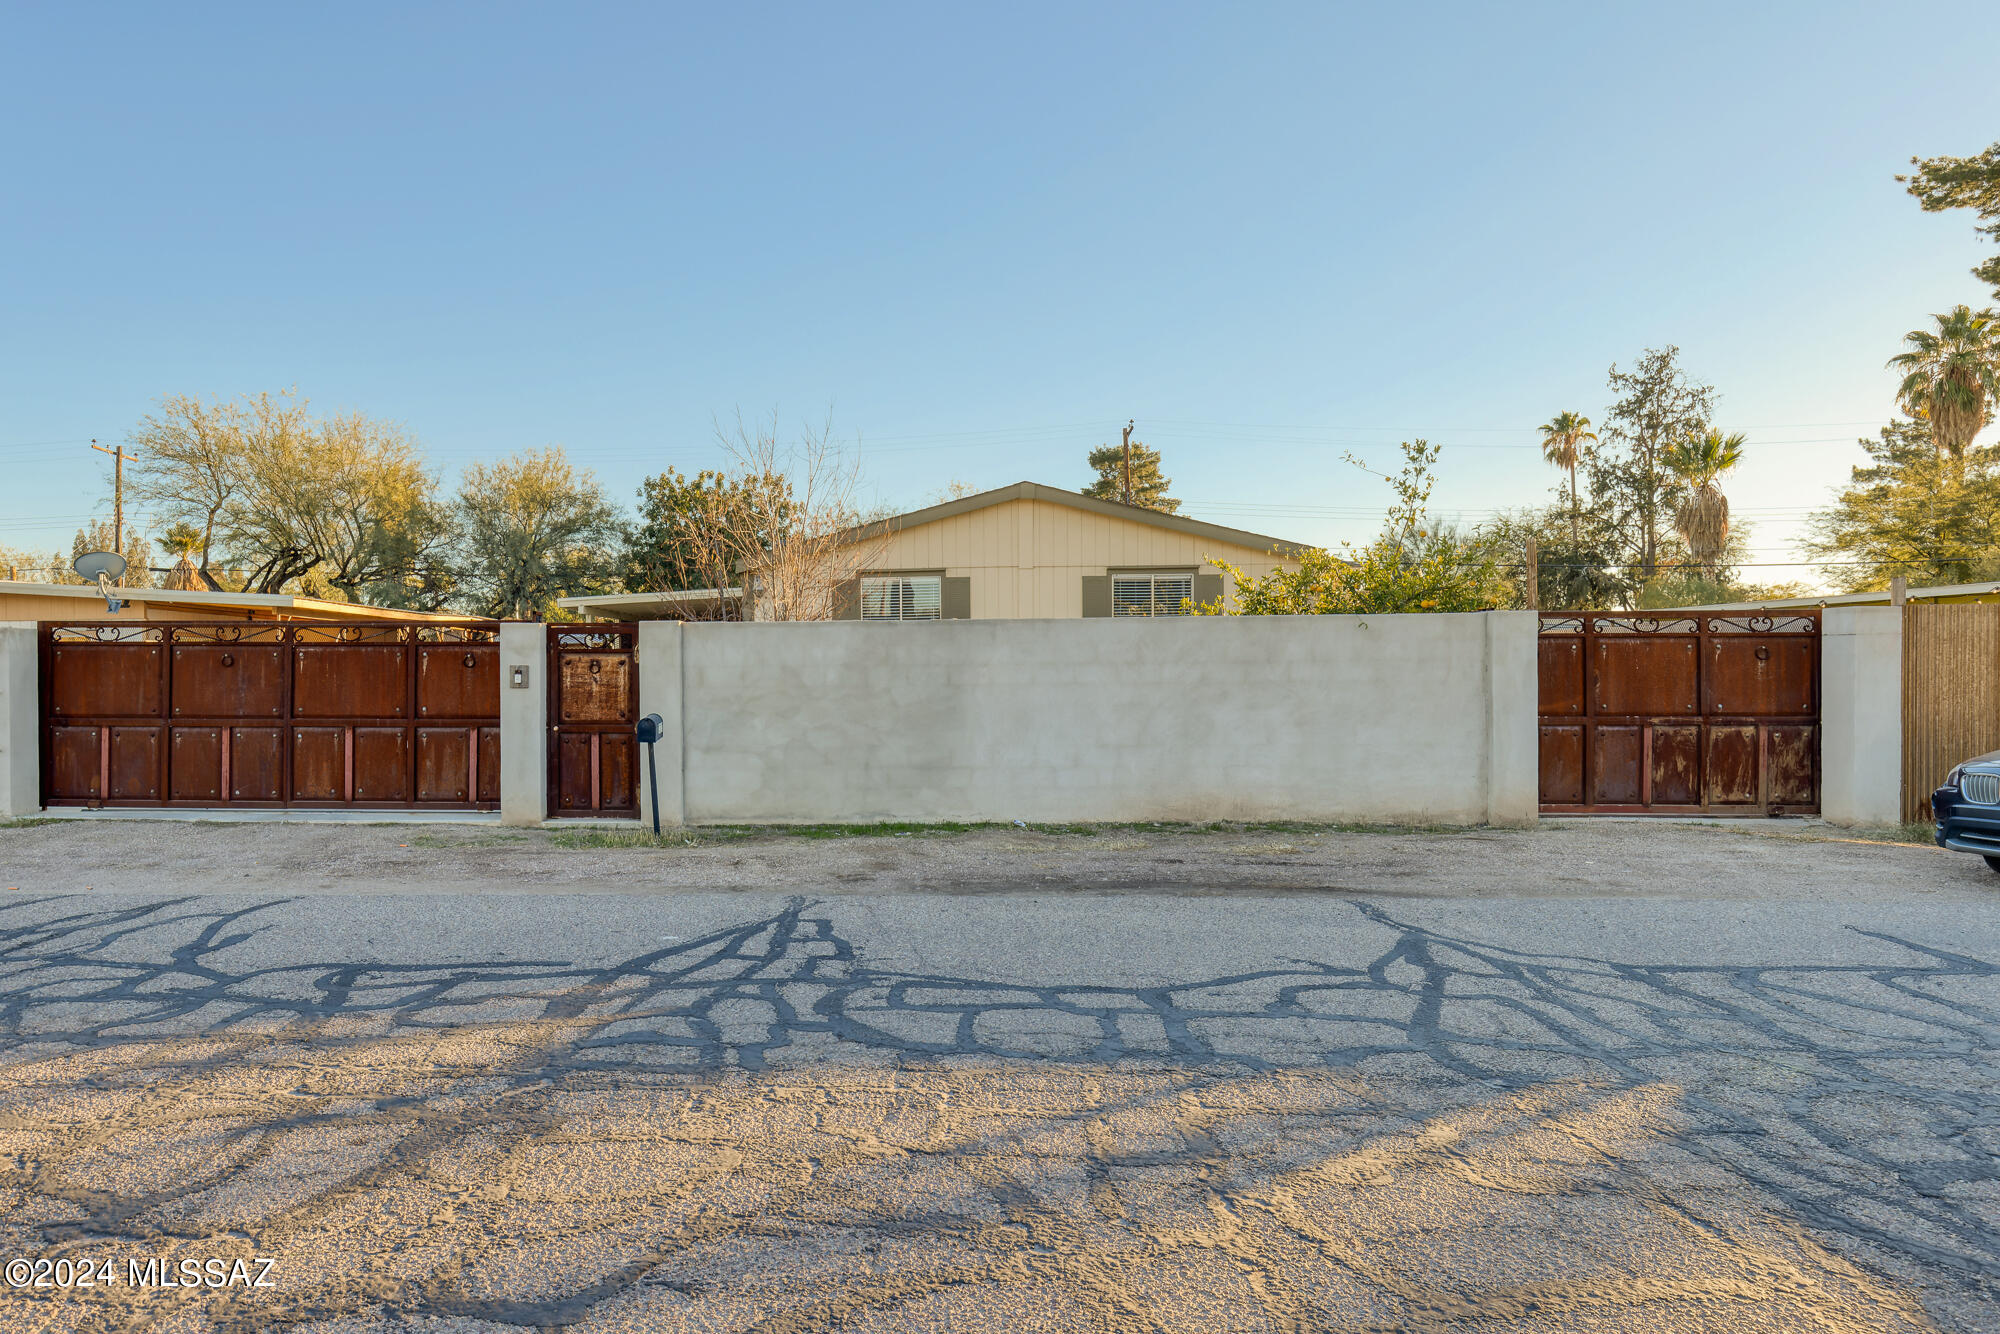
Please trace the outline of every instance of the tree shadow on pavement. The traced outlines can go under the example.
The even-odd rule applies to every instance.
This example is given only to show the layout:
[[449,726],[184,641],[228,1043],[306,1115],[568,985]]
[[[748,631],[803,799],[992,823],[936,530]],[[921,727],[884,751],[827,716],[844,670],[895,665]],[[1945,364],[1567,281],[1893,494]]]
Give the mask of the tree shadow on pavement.
[[[555,960],[245,964],[268,903],[224,910],[193,896],[104,908],[69,899],[10,901],[0,913],[0,1147],[12,1154],[0,1222],[10,1254],[279,1254],[290,1285],[279,1293],[193,1292],[217,1329],[434,1314],[535,1329],[595,1321],[812,1329],[899,1312],[919,1326],[1017,1325],[1036,1302],[1055,1325],[1203,1328],[1199,1292],[1302,1328],[1334,1317],[1424,1328],[1562,1314],[1614,1328],[1633,1304],[1754,1303],[1781,1328],[1922,1328],[1923,1314],[1849,1258],[1921,1287],[1935,1314],[1991,1307],[2000,1279],[1996,1233],[1995,964],[1884,935],[1897,962],[1704,967],[1530,953],[1416,926],[1369,902],[1350,905],[1394,944],[1353,966],[1309,960],[1146,987],[963,978],[874,966],[811,902],[600,967]],[[95,1293],[89,1317],[112,1329],[161,1299],[129,1290]]]

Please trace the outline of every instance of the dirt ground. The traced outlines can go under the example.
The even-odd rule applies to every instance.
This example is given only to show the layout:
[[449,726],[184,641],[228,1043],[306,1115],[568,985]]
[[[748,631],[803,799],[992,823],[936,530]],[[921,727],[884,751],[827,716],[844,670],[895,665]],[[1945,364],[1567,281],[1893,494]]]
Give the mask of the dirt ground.
[[1751,900],[1795,895],[1808,880],[1812,898],[1826,902],[1866,900],[1888,892],[1921,896],[1980,895],[2000,891],[2000,880],[1978,858],[1925,845],[1880,843],[1822,823],[1791,820],[1702,823],[1589,820],[1547,821],[1529,830],[1396,831],[1317,826],[1099,827],[1088,831],[1012,828],[849,835],[826,831],[698,830],[660,846],[589,847],[591,840],[629,838],[633,831],[508,829],[453,825],[243,824],[108,820],[59,821],[0,829],[0,879],[24,892],[154,893],[168,887],[214,892],[266,890],[349,893],[763,891],[979,894],[1039,890],[1198,893],[1348,893],[1374,896],[1689,897]]

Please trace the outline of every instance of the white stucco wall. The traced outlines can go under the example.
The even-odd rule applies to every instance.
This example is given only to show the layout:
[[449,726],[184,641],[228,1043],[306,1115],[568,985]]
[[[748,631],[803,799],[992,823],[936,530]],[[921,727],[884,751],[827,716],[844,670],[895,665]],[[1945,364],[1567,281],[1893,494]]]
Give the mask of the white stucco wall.
[[0,819],[34,814],[40,810],[39,717],[37,627],[35,622],[0,623]]
[[680,826],[686,822],[683,782],[682,632],[684,623],[676,621],[644,621],[637,624],[638,714],[658,714],[661,720],[661,737],[654,747],[653,764],[649,767],[645,747],[640,745],[636,759],[639,782],[639,819],[649,825],[653,815],[651,771],[656,771],[660,790],[658,809],[662,826]]
[[[548,761],[547,679],[548,635],[545,624],[530,622],[505,622],[500,627],[501,816],[504,824],[530,826],[540,824],[547,815]],[[518,665],[527,669],[527,687],[512,688],[512,669]]]
[[1822,617],[1822,815],[1827,821],[1847,825],[1891,825],[1901,820],[1902,722],[1902,608],[1890,607],[1827,607]]
[[1532,825],[1539,817],[1539,614],[1531,611],[1484,613],[1488,670],[1487,823],[1494,825]]
[[1535,818],[1535,618],[1530,612],[1416,616],[904,623],[688,624],[681,629],[686,819],[693,823],[744,821],[1270,819],[1431,821],[1470,824]]

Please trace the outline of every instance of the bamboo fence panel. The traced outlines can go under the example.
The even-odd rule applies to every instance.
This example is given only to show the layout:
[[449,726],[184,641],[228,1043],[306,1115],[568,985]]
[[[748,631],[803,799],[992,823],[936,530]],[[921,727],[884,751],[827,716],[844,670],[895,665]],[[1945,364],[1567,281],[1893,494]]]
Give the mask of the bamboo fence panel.
[[2000,750],[2000,604],[1908,604],[1903,611],[1903,808],[1906,821],[1930,821],[1930,795],[1954,765],[1974,756]]

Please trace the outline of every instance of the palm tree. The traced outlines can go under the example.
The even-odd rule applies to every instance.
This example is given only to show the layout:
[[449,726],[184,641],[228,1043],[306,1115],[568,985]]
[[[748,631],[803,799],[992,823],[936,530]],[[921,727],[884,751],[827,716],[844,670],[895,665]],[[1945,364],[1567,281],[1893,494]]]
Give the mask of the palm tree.
[[1598,438],[1590,429],[1591,423],[1588,417],[1572,411],[1564,411],[1539,428],[1543,436],[1543,454],[1548,462],[1568,471],[1572,505],[1572,547],[1578,546],[1578,501],[1576,472],[1581,456],[1581,444],[1586,441],[1595,442]]
[[1930,421],[1934,442],[1954,459],[1961,459],[1972,441],[1991,419],[1993,402],[2000,399],[2000,317],[1991,311],[1976,312],[1961,304],[1948,314],[1934,317],[1937,331],[1913,330],[1905,336],[1906,351],[1890,359],[1887,365],[1906,374],[1898,389],[1899,402],[1914,416]]
[[1716,486],[1717,479],[1740,462],[1747,442],[1742,432],[1724,436],[1718,429],[1710,428],[1700,435],[1691,435],[1668,446],[1662,453],[1662,461],[1689,489],[1677,508],[1674,524],[1694,557],[1712,576],[1729,539],[1729,509],[1727,499]]
[[167,551],[176,555],[177,559],[167,574],[163,587],[170,590],[203,590],[208,587],[190,556],[203,546],[203,536],[200,530],[183,521],[170,527],[160,540]]

